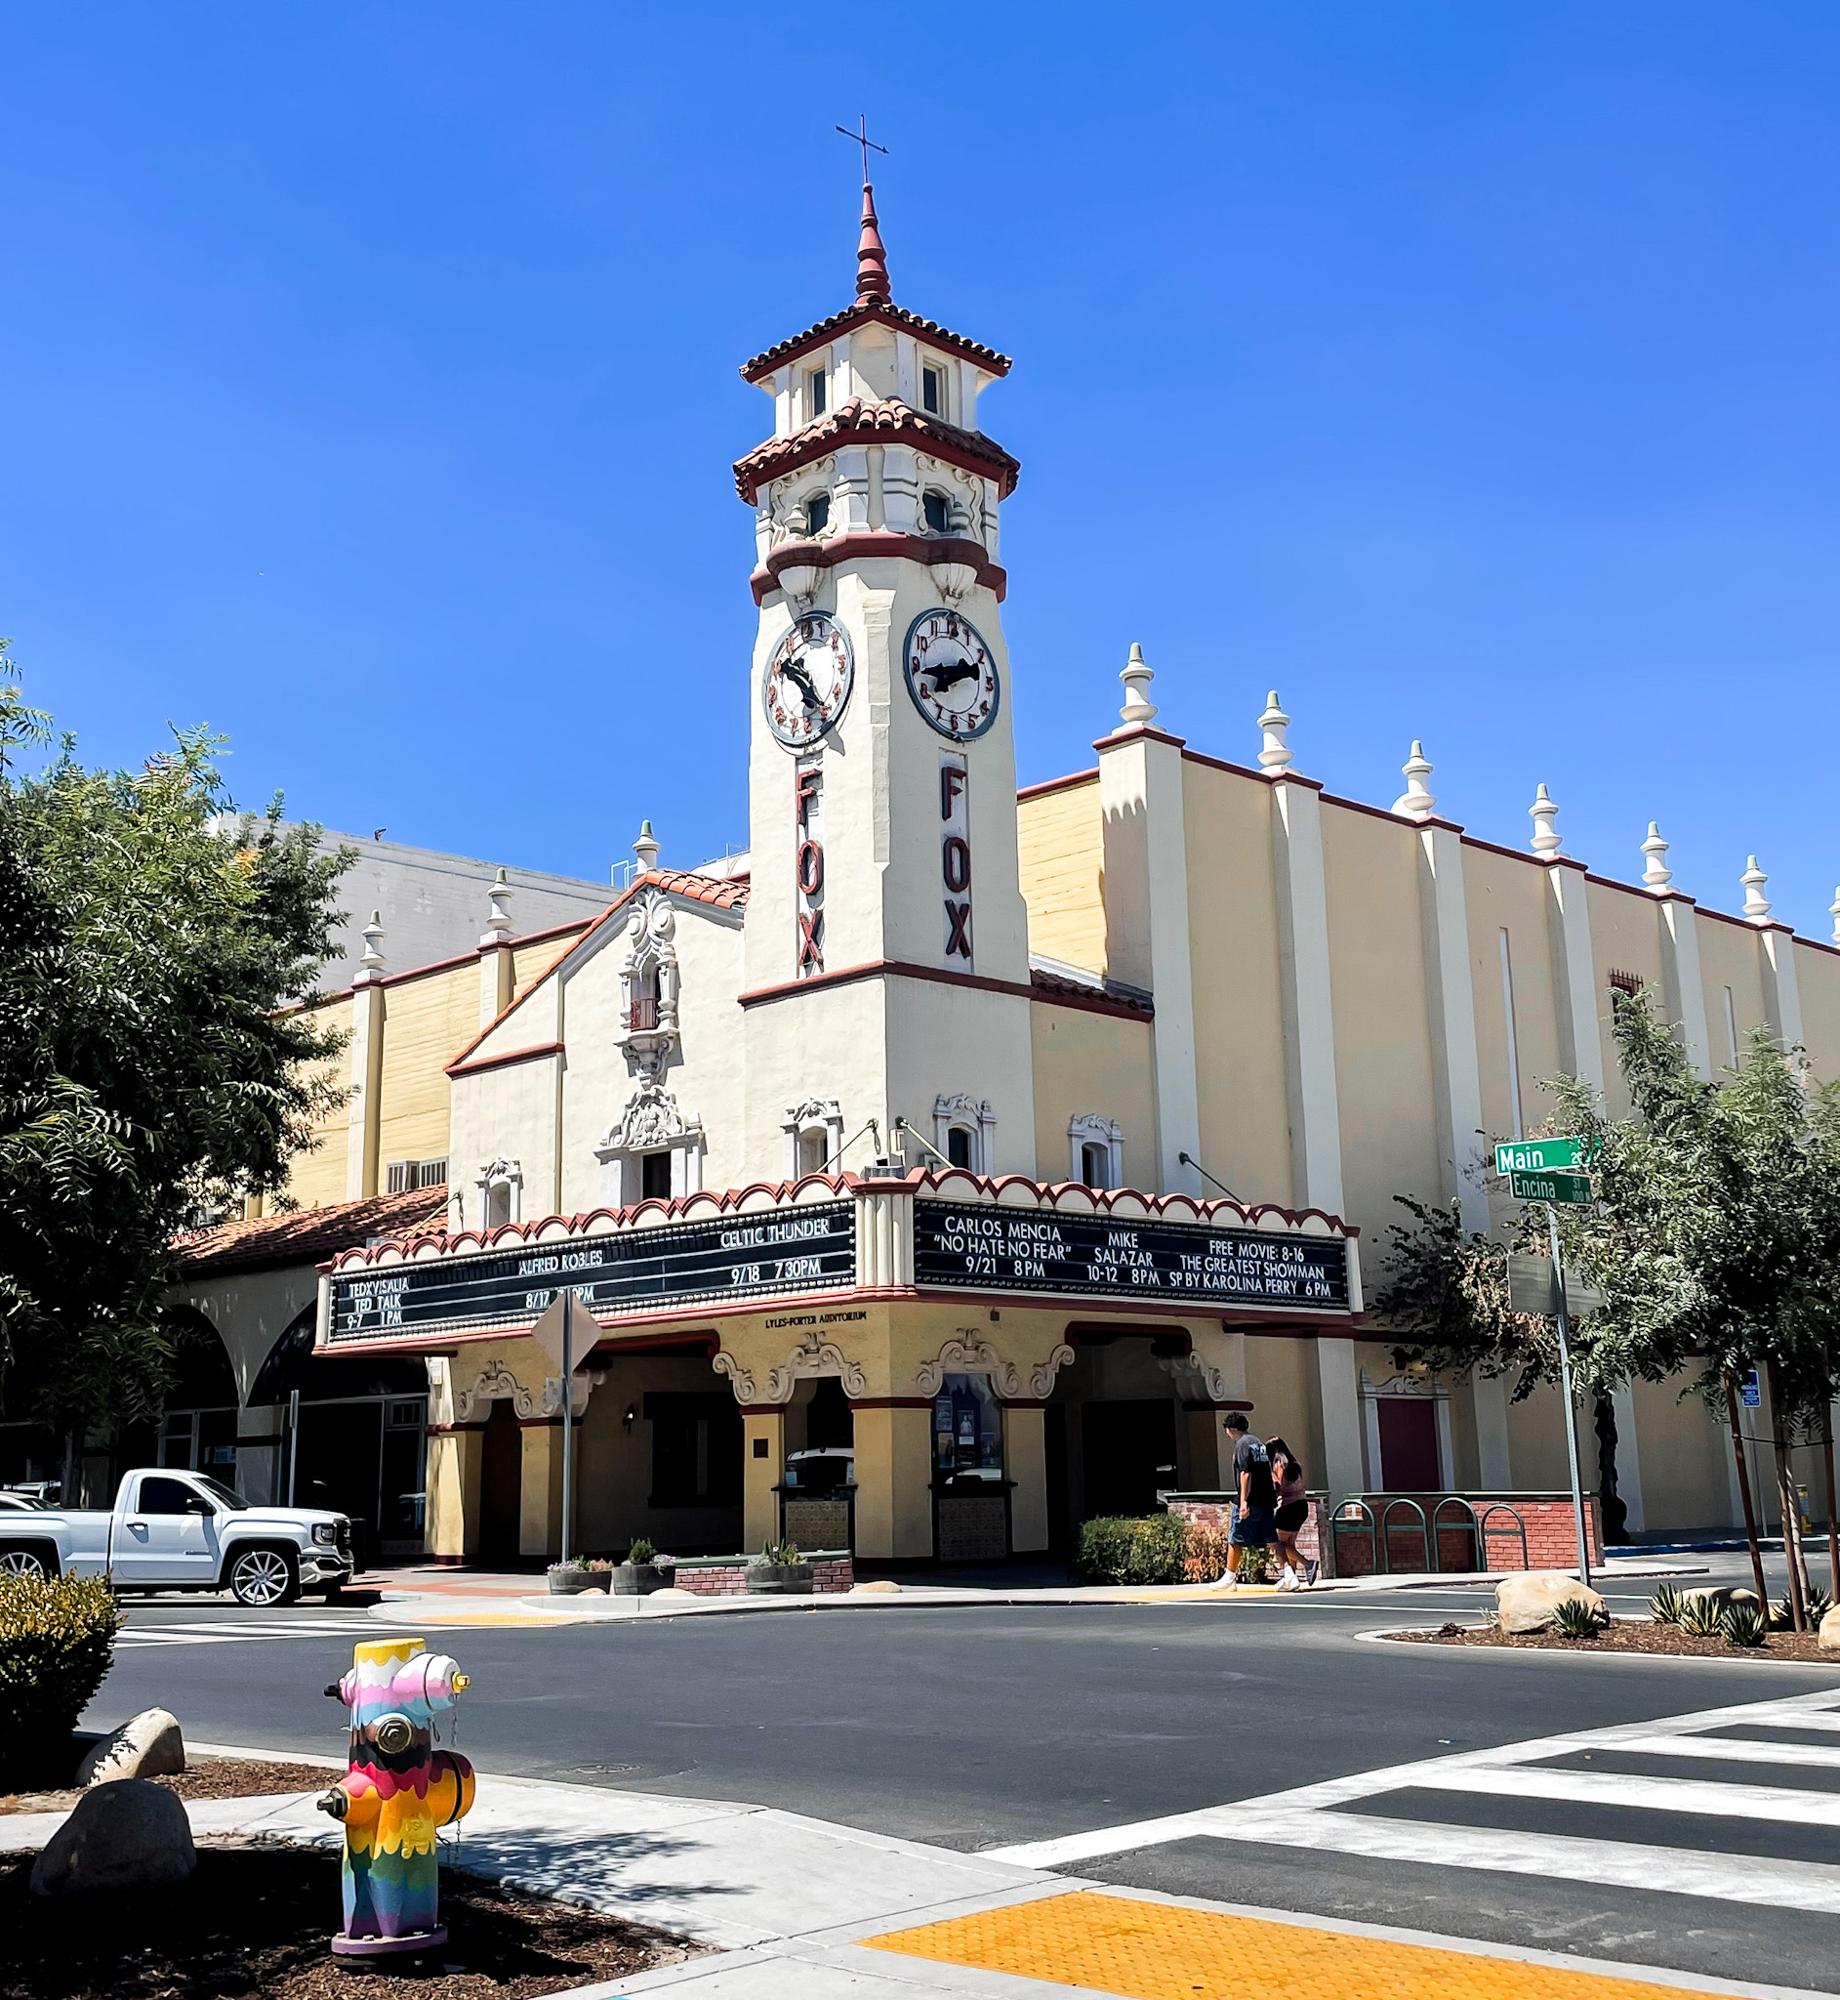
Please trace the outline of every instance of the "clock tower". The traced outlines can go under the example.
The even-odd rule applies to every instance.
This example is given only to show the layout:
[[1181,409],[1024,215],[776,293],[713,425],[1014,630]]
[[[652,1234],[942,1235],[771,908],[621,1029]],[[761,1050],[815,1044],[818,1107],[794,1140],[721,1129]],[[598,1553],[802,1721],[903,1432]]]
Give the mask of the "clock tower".
[[[1008,357],[894,303],[871,185],[864,183],[854,302],[746,362],[742,375],[773,398],[774,433],[735,465],[738,493],[755,507],[758,628],[751,675],[750,885],[744,990],[750,1132],[782,1129],[786,1086],[834,1103],[849,1134],[875,1119],[886,1151],[899,1117],[933,1144],[952,1126],[951,1153],[982,1172],[1035,1171],[1026,915],[1018,884],[1012,689],[1001,621],[1000,508],[1016,486],[1018,462],[979,428],[979,397],[1009,371]],[[866,1139],[846,1163],[858,1167],[876,1150]],[[784,1157],[756,1162],[762,1171],[786,1172]],[[941,1105],[972,1107],[946,1121]]]

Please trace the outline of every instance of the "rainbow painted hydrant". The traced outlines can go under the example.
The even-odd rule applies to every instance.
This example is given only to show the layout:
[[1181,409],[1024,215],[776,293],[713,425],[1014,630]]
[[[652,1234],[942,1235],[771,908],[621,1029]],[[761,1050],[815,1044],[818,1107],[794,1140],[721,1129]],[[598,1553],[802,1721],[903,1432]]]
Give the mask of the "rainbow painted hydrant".
[[316,1802],[344,1825],[345,1841],[342,1873],[344,1928],[331,1942],[334,1954],[363,1957],[427,1949],[445,1942],[446,1930],[439,1924],[437,1829],[461,1819],[473,1806],[476,1778],[467,1758],[432,1745],[435,1718],[452,1707],[470,1680],[448,1656],[427,1654],[420,1638],[394,1638],[355,1645],[353,1668],[324,1692],[343,1701],[351,1715],[349,1767],[343,1779]]

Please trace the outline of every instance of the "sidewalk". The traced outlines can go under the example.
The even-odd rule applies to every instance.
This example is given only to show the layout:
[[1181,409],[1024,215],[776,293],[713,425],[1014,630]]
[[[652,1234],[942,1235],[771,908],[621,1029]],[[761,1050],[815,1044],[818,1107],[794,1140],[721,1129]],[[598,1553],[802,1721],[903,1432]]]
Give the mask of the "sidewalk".
[[[1368,2000],[1379,1991],[1401,2000],[1665,2000],[1670,1994],[1781,1995],[1787,1990],[1703,1981],[1691,1977],[1120,1889],[769,1809],[486,1774],[473,1812],[444,1847],[449,1865],[699,1940],[719,1953],[623,1982],[576,1989],[567,2000],[600,2000],[666,1990],[694,2000],[910,2000],[925,1993],[988,2000],[1090,1994],[1173,2000],[1243,1991],[1251,1968],[1273,1968],[1270,1984],[1320,2000]],[[342,1836],[303,1794],[187,1803],[194,1832],[336,1845]],[[0,1852],[42,1846],[62,1814],[0,1817]],[[203,1754],[258,1755],[199,1743]]]
[[[1273,1600],[1299,1606],[1326,1600],[1442,1587],[1493,1585],[1504,1572],[1390,1574],[1352,1579],[1323,1579],[1306,1591],[1284,1592],[1270,1585],[1232,1587],[1224,1582],[1159,1586],[976,1586],[876,1581],[842,1593],[792,1597],[739,1595],[699,1597],[667,1591],[644,1597],[620,1597],[597,1591],[567,1597],[534,1593],[529,1575],[442,1570],[398,1572],[381,1582],[381,1597],[370,1616],[391,1624],[417,1623],[433,1627],[537,1626],[718,1615],[991,1607],[1046,1607],[1118,1604],[1221,1606]],[[1601,1581],[1624,1582],[1705,1574],[1707,1566],[1673,1557],[1610,1557],[1592,1573]]]

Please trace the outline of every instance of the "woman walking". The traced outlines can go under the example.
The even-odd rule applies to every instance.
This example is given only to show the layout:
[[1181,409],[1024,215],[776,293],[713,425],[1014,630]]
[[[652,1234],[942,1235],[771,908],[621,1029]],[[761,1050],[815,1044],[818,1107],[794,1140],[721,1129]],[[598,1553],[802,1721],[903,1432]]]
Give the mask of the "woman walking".
[[1298,1548],[1297,1537],[1309,1518],[1304,1469],[1286,1442],[1279,1436],[1266,1441],[1277,1501],[1274,1523],[1280,1569],[1277,1587],[1291,1591],[1313,1583],[1314,1564],[1306,1564]]

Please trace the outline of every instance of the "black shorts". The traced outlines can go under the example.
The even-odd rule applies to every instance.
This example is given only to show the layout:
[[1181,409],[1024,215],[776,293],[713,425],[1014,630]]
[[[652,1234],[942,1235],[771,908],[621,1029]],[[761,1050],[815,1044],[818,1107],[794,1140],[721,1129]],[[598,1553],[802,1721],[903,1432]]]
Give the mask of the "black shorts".
[[1279,1532],[1294,1533],[1302,1529],[1307,1522],[1309,1509],[1307,1500],[1299,1500],[1280,1506],[1275,1513],[1275,1527]]

